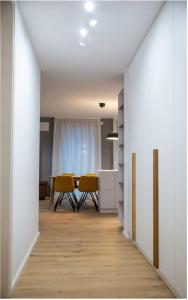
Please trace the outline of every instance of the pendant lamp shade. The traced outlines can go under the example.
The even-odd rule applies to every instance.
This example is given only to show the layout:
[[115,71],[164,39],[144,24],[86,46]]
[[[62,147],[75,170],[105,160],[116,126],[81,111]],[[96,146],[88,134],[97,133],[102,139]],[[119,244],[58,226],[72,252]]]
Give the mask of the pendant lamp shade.
[[118,140],[118,133],[116,132],[111,132],[107,135],[106,139],[111,140]]

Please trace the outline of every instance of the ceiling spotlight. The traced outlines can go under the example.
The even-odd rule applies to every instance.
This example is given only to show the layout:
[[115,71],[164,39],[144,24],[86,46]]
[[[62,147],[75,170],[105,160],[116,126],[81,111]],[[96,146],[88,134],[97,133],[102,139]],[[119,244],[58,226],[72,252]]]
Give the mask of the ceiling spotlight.
[[78,43],[83,47],[87,46],[86,45],[85,43],[81,42]]
[[102,102],[98,103],[101,108],[104,108],[105,107],[105,103],[100,103]]
[[90,2],[86,2],[84,8],[85,6],[85,10],[89,12],[92,12],[94,9],[94,3],[89,1]]
[[95,19],[91,19],[93,20],[90,20],[89,25],[93,27],[99,22]]
[[80,35],[84,37],[87,36],[88,32],[85,28],[81,28],[80,31]]

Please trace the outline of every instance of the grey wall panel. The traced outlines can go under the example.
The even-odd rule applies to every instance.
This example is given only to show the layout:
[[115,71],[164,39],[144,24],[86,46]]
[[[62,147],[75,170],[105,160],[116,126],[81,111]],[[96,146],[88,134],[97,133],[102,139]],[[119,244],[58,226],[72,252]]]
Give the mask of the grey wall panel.
[[50,118],[42,117],[40,119],[41,122],[49,122],[49,131],[40,131],[40,181],[48,181],[50,185],[50,181],[49,177],[52,173],[52,161],[53,141],[53,134],[54,122],[54,118]]
[[113,142],[111,141],[106,139],[106,137],[109,132],[113,131],[113,119],[102,119],[103,124],[101,126],[101,165],[102,169],[113,169]]

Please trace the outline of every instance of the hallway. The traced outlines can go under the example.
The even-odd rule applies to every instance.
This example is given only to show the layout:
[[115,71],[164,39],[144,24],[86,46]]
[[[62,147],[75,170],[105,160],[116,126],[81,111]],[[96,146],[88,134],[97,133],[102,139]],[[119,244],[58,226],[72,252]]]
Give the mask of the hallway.
[[145,259],[131,243],[123,237],[117,217],[112,214],[100,215],[92,207],[88,207],[77,213],[59,210],[55,213],[49,212],[47,208],[49,201],[40,201],[41,205],[40,220],[40,237],[28,261],[13,293],[12,298],[102,298],[173,298],[172,294]]

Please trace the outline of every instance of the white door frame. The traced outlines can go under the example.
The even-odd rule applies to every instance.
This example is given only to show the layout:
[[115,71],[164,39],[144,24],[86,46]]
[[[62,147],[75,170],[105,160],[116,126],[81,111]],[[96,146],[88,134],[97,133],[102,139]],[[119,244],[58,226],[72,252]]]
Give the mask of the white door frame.
[[3,1],[1,4],[1,18],[2,24],[1,37],[2,41],[1,46],[1,107],[0,127],[1,131],[1,181],[1,252],[0,250],[1,257],[1,261],[0,265],[1,269],[1,297],[5,298],[9,298],[11,294],[11,243],[12,239],[11,235],[12,231],[12,202],[11,195],[12,189],[11,185],[12,165],[12,120],[13,98],[13,60],[14,38],[14,3],[11,1]]

